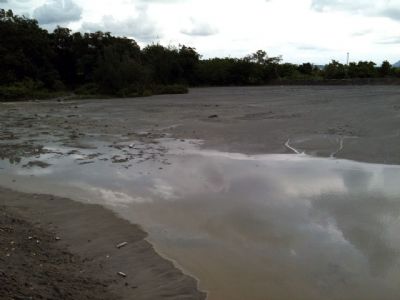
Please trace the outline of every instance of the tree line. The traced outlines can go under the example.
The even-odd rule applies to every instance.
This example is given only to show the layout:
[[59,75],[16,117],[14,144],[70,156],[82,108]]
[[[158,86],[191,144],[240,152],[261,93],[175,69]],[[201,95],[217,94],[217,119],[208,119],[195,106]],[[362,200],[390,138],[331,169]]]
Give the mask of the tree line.
[[36,20],[16,15],[10,10],[0,9],[0,100],[46,96],[73,90],[77,95],[110,95],[124,97],[140,96],[161,93],[185,93],[188,86],[255,85],[269,84],[281,80],[322,80],[354,78],[371,78],[400,77],[400,69],[392,67],[386,60],[380,67],[371,62],[363,61],[346,65],[333,61],[322,68],[309,63],[300,64],[282,63],[281,57],[270,57],[262,50],[242,58],[222,58],[202,59],[196,49],[182,45],[178,47],[151,44],[141,49],[134,39],[113,36],[108,32],[85,33],[73,32],[69,28],[58,27],[52,32],[42,29]]

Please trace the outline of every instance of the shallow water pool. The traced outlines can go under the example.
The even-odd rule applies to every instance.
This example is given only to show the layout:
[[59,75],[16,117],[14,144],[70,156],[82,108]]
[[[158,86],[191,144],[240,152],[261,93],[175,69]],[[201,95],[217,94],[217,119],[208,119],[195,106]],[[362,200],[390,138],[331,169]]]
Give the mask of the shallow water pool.
[[[51,164],[44,168],[35,165],[21,167],[34,159],[23,159],[17,166],[2,160],[0,164],[0,181],[2,185],[28,192],[50,193],[82,201],[102,204],[134,223],[140,224],[149,234],[149,239],[160,253],[175,261],[178,266],[199,279],[200,288],[208,291],[210,300],[231,299],[341,299],[399,299],[400,291],[400,166],[369,164],[329,158],[315,158],[303,154],[273,155],[247,155],[200,150],[196,141],[177,142],[170,140],[160,140],[160,144],[154,146],[154,156],[150,159],[119,163],[111,158],[119,154],[117,149],[96,144],[96,149],[82,149],[76,152],[64,147],[48,146],[52,151],[35,159]],[[141,151],[139,146],[124,147],[124,153]]]

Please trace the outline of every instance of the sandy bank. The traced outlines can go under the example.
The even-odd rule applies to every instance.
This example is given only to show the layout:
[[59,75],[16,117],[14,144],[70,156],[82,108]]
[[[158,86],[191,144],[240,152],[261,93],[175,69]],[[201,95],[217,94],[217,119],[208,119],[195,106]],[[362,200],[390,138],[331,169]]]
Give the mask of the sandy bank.
[[[0,188],[0,204],[2,217],[0,227],[0,251],[1,255],[0,262],[0,293],[7,299],[38,299],[42,297],[69,299],[203,299],[205,295],[197,290],[197,284],[195,280],[185,275],[170,262],[160,257],[146,240],[146,234],[139,227],[117,217],[111,212],[97,205],[86,205],[66,199],[47,195],[26,194]],[[115,246],[123,241],[129,244],[119,249]],[[118,272],[124,273],[127,277],[119,276]]]

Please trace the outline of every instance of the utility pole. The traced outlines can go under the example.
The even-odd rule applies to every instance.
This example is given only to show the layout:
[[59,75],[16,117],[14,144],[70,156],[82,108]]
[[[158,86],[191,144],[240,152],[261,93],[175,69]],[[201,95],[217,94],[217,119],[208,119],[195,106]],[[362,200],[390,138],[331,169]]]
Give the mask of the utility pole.
[[351,53],[347,52],[347,58],[345,70],[345,77],[348,78],[349,60],[350,54]]

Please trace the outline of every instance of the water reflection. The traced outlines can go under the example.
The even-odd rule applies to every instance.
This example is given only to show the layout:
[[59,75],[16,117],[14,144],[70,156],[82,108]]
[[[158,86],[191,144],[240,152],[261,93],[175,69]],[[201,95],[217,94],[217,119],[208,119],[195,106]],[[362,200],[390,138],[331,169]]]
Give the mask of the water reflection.
[[168,154],[169,166],[150,161],[134,165],[128,169],[99,160],[94,163],[80,166],[70,157],[45,157],[52,165],[45,170],[11,168],[3,161],[0,179],[5,185],[9,176],[18,174],[18,186],[32,191],[46,183],[46,192],[77,198],[83,201],[90,199],[107,206],[133,222],[141,224],[150,234],[150,239],[158,249],[200,280],[202,287],[210,291],[209,299],[398,299],[399,295],[400,213],[400,167],[359,163],[350,161],[307,157],[303,155],[269,155],[251,156],[198,150],[193,146],[183,151],[177,148]]
[[327,195],[322,195],[313,202],[313,208],[320,214],[320,218],[332,218],[336,226],[340,231],[345,239],[361,252],[368,259],[371,272],[373,276],[384,276],[391,266],[396,265],[399,255],[400,246],[399,239],[392,234],[400,228],[399,218],[400,212],[399,200],[395,199],[391,199],[386,197],[381,193],[355,195],[352,192],[351,195],[343,195],[339,196]]

